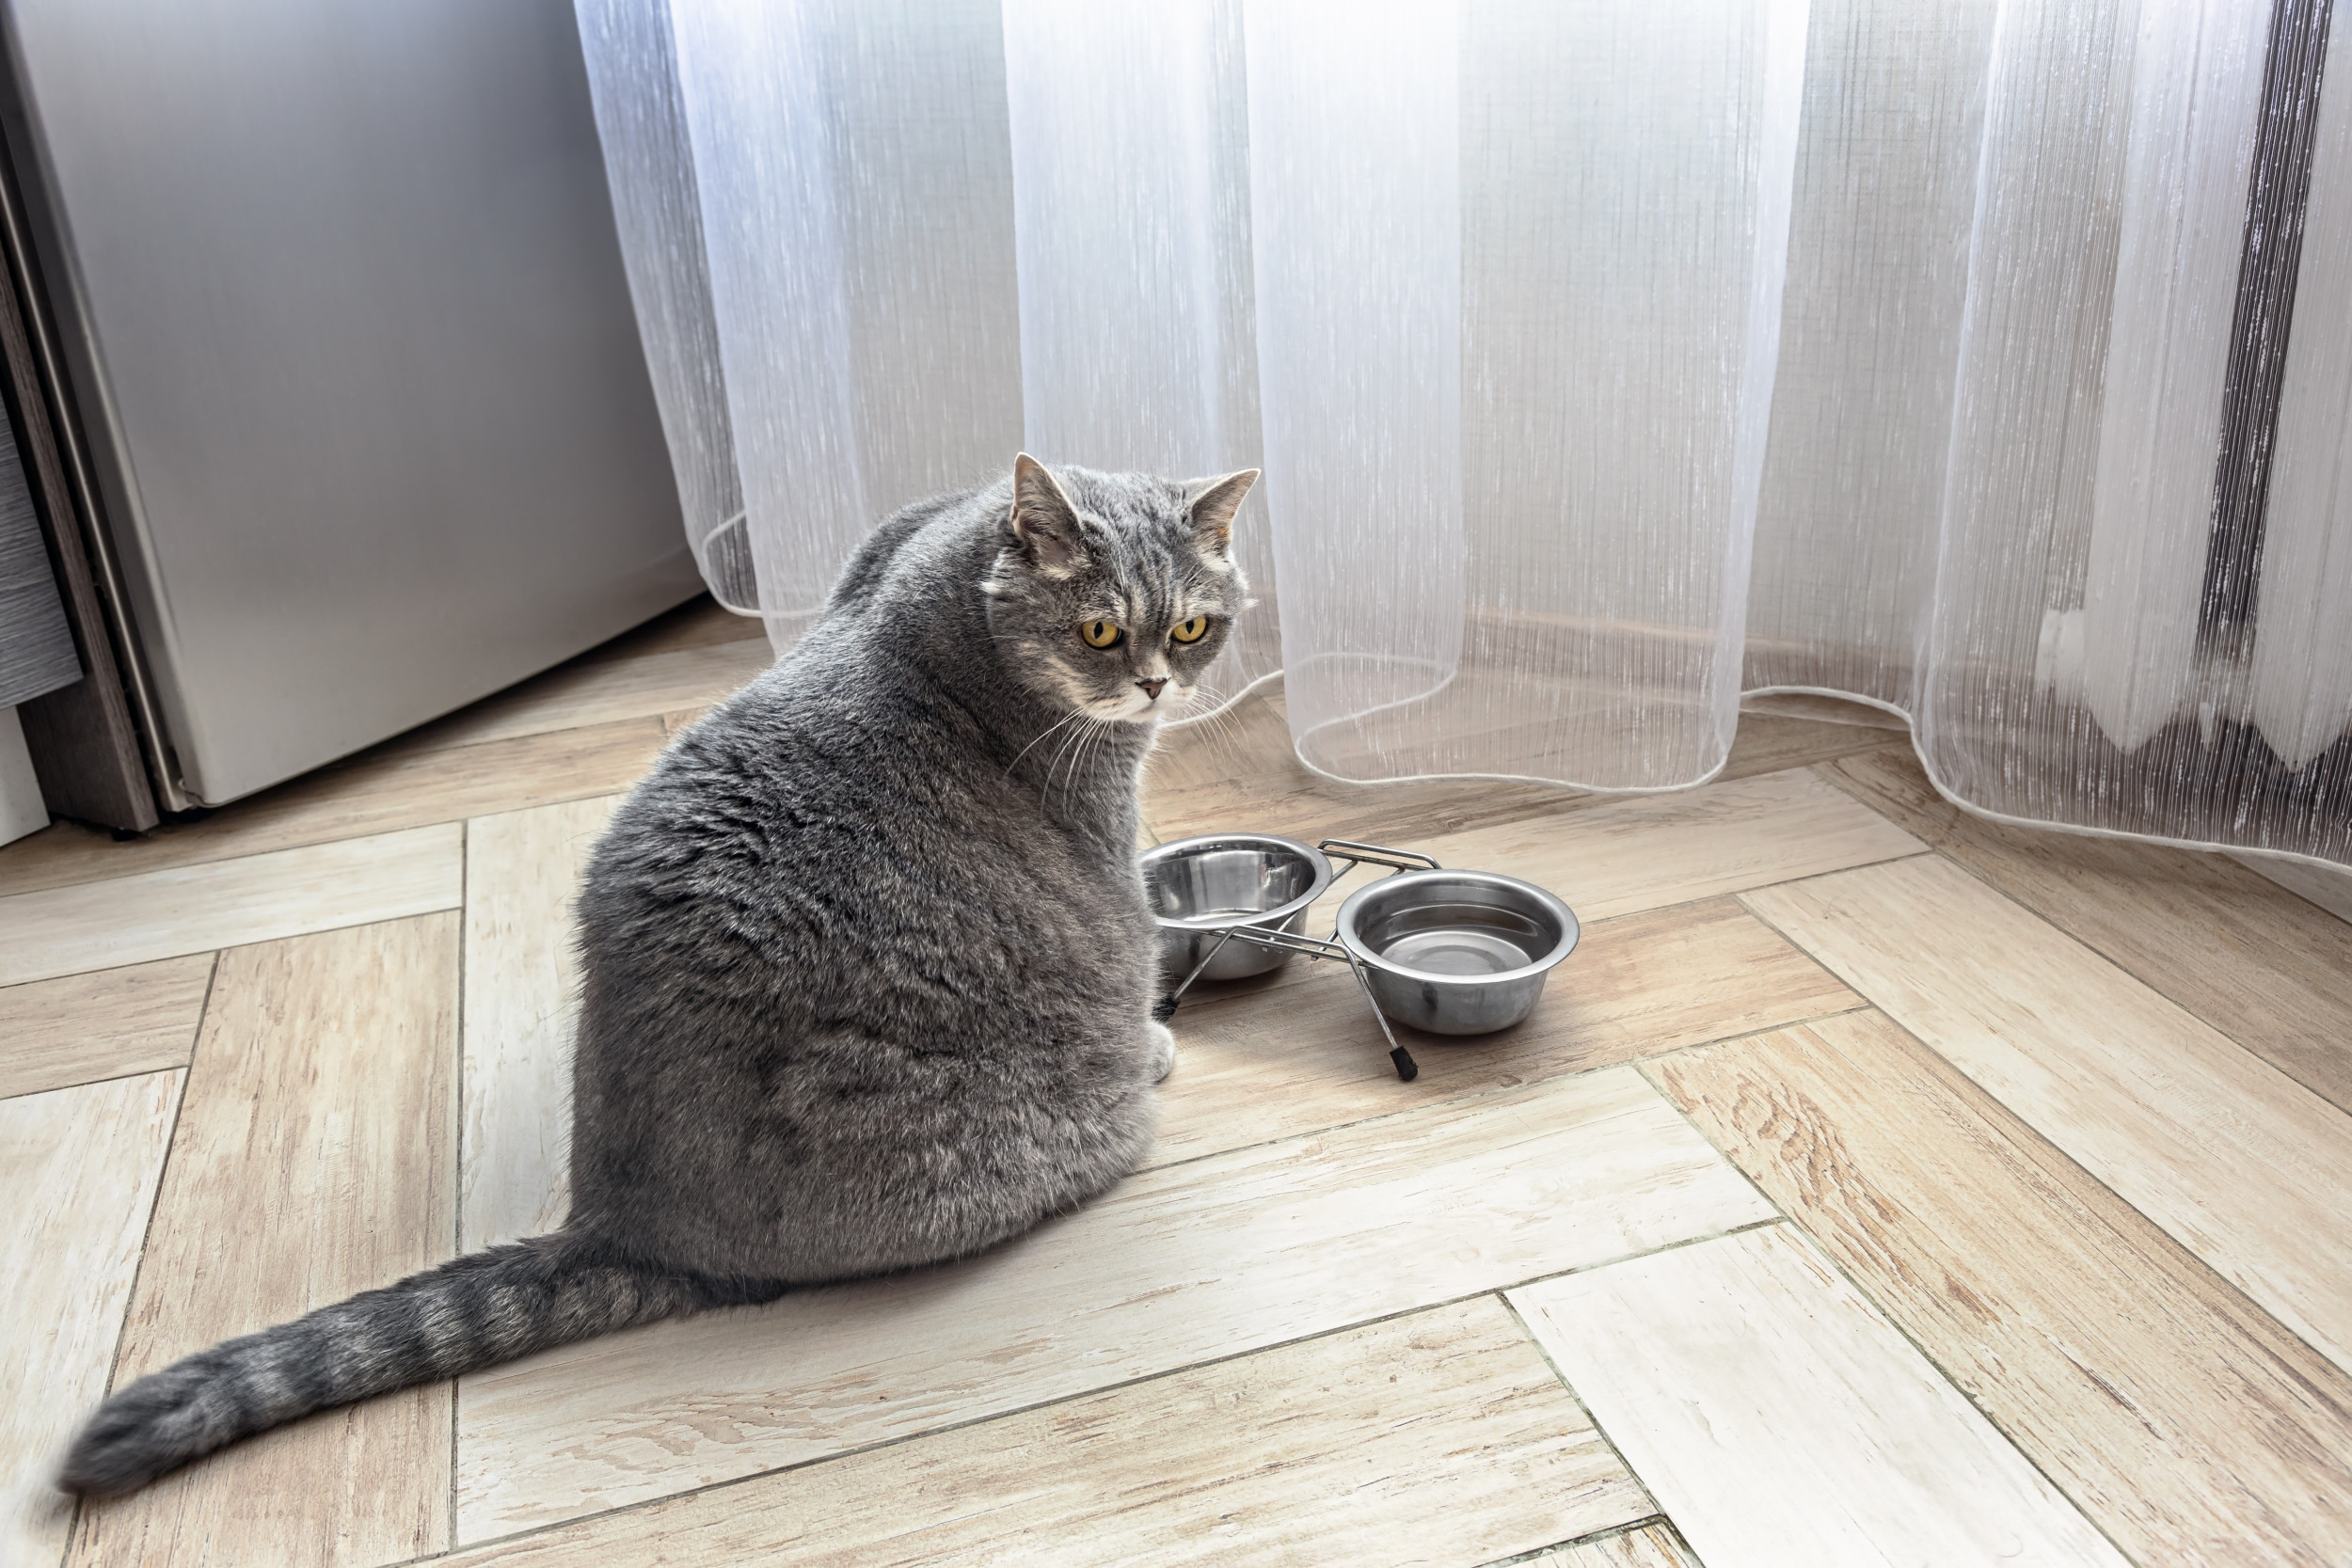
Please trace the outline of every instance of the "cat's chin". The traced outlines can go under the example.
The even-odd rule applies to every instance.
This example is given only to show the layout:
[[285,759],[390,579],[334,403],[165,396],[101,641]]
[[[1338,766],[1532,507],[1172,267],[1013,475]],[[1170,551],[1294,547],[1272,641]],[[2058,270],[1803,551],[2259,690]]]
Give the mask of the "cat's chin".
[[1151,707],[1136,711],[1121,709],[1109,711],[1091,705],[1085,709],[1087,716],[1101,722],[1131,725],[1148,728],[1175,716],[1177,711],[1165,705],[1156,705]]
[[1098,704],[1085,704],[1085,711],[1091,717],[1104,721],[1124,723],[1149,727],[1182,717],[1189,705],[1189,693],[1183,696],[1172,696],[1139,705],[1127,702],[1108,709]]

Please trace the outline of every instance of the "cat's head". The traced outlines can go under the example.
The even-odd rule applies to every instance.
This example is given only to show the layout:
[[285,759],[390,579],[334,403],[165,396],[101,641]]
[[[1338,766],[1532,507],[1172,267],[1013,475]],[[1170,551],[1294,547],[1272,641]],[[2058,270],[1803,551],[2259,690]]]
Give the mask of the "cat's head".
[[1029,684],[1099,721],[1147,722],[1182,714],[1248,602],[1247,584],[1230,550],[1232,519],[1259,470],[1186,482],[1066,467],[1057,473],[1025,453],[1016,459],[1011,500],[1001,521],[1001,547],[987,581],[991,635]]

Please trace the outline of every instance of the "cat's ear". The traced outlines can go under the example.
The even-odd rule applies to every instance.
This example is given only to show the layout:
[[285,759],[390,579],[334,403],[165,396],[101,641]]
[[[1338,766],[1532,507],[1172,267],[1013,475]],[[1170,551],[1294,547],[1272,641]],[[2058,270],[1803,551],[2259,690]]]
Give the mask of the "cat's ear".
[[1204,553],[1222,558],[1229,552],[1232,523],[1242,502],[1260,475],[1261,469],[1248,468],[1220,477],[1190,481],[1185,486],[1188,511],[1194,526],[1196,537]]
[[1043,465],[1024,451],[1015,458],[1012,503],[1007,518],[1007,529],[1013,544],[1034,567],[1058,575],[1075,568],[1084,547],[1077,515],[1055,475]]

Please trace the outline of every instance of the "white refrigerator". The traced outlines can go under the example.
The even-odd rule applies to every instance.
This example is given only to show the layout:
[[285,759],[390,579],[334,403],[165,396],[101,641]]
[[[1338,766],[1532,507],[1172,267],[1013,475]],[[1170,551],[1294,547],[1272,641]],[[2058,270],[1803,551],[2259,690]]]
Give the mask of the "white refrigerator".
[[120,679],[163,812],[231,800],[421,722],[584,650],[698,591],[618,252],[570,0],[0,0],[1,112],[17,270],[57,415],[56,448],[114,627]]

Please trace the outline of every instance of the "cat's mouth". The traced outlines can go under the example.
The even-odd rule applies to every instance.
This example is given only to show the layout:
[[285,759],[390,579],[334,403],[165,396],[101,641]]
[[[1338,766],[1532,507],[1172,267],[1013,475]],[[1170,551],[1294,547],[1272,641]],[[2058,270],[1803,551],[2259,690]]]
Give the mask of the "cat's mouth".
[[1187,705],[1193,693],[1192,689],[1169,683],[1154,696],[1138,688],[1130,689],[1116,699],[1087,704],[1089,711],[1096,718],[1118,722],[1149,722],[1179,716]]

